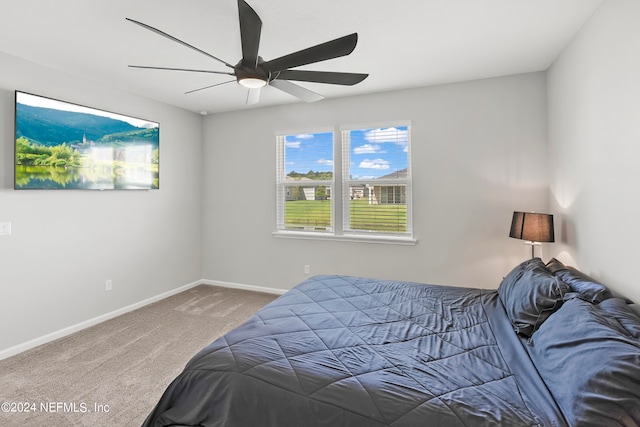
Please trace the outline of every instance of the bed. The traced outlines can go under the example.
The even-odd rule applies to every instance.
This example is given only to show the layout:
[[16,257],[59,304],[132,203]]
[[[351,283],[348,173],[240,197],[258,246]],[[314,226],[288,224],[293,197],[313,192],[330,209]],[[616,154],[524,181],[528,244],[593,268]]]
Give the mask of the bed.
[[345,276],[313,276],[260,310],[244,324],[221,337],[195,355],[167,389],[142,426],[420,426],[584,426],[640,426],[640,319],[625,299],[612,297],[607,287],[554,259],[546,265],[537,258],[521,263],[506,276],[497,290],[453,287]]

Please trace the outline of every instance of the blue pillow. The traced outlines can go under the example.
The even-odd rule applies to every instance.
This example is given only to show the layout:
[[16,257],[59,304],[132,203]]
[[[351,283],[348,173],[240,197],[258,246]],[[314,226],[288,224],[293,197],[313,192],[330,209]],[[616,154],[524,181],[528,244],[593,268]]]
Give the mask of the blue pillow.
[[556,310],[562,305],[564,296],[569,290],[568,286],[548,270],[540,258],[533,258],[522,263],[513,269],[502,281],[498,289],[498,295],[515,330],[519,334],[528,337]]
[[578,298],[567,301],[535,332],[529,343],[529,352],[537,370],[571,426],[640,426],[640,341],[633,331],[640,331],[640,318],[627,308],[623,300],[611,303],[605,301],[597,305]]
[[594,303],[598,303],[611,297],[611,293],[607,287],[584,273],[570,266],[566,266],[553,257],[546,265],[549,270],[560,278],[565,283],[570,287],[572,291],[578,293],[581,299]]

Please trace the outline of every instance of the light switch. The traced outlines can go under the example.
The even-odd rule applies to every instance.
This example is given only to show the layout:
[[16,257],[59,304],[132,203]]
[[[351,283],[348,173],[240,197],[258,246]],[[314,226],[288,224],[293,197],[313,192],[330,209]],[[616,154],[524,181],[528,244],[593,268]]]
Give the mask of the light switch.
[[5,235],[10,235],[12,234],[11,227],[11,222],[0,222],[0,236]]

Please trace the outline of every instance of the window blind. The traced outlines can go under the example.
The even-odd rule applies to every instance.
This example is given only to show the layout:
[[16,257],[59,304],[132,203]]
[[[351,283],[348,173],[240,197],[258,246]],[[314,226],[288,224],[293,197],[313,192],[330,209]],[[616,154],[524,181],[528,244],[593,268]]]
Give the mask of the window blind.
[[411,185],[410,152],[410,126],[406,124],[386,127],[350,128],[343,128],[341,133],[343,165],[343,225],[345,233],[369,233],[403,235],[411,235]]
[[332,130],[312,133],[285,134],[276,136],[278,164],[276,168],[278,223],[276,227],[280,230],[294,230],[318,232],[333,232],[333,226],[334,152],[334,140]]

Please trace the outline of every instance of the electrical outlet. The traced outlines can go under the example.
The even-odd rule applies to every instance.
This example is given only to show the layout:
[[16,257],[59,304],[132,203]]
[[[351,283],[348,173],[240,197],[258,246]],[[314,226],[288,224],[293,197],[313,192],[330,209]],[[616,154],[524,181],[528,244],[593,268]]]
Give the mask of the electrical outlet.
[[11,222],[0,222],[0,235],[10,235],[12,234],[11,227]]
[[112,280],[110,279],[111,280],[106,280],[105,285],[105,291],[111,291],[112,289]]
[[304,265],[304,274],[308,275],[309,273],[310,275],[310,265]]

